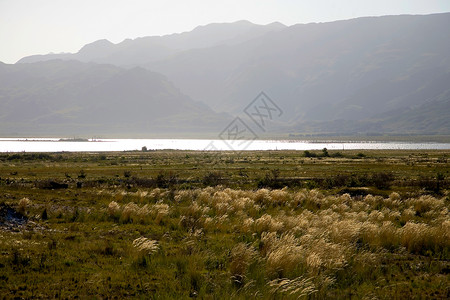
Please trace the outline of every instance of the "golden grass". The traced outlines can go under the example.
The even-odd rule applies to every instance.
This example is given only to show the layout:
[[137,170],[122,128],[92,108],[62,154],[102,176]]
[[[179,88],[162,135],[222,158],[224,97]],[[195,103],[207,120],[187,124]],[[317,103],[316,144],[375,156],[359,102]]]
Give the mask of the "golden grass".
[[145,255],[151,255],[155,253],[159,249],[159,245],[157,241],[148,239],[144,237],[140,237],[132,241],[133,248],[134,247],[140,254]]
[[[438,193],[408,186],[418,178],[416,168],[431,174],[446,167],[435,158],[420,162],[416,159],[414,168],[396,160],[399,174],[391,190],[381,190],[368,186],[323,188],[321,179],[332,178],[331,172],[358,172],[358,179],[369,173],[367,165],[381,171],[392,167],[393,159],[386,159],[385,168],[373,158],[354,160],[348,158],[298,161],[295,153],[257,153],[247,165],[237,155],[233,163],[223,158],[212,158],[209,167],[224,169],[225,186],[203,187],[198,154],[190,158],[180,157],[176,166],[171,156],[164,153],[148,154],[118,154],[117,164],[104,166],[110,160],[92,163],[86,155],[86,177],[81,188],[76,185],[79,168],[71,167],[68,172],[73,179],[68,189],[52,190],[38,188],[30,179],[31,169],[37,166],[39,174],[49,172],[36,165],[22,166],[13,185],[8,164],[3,170],[0,186],[5,207],[12,207],[28,217],[28,224],[9,227],[0,232],[0,291],[11,298],[72,298],[76,292],[82,298],[137,298],[152,295],[156,298],[235,298],[290,299],[371,298],[445,298],[448,290],[448,273],[450,249],[450,206],[448,190],[443,189]],[[319,180],[297,181],[298,185],[280,189],[256,188],[255,180],[269,172],[271,166],[281,167],[281,177],[304,176]],[[179,171],[181,181],[174,185],[145,185],[165,167]],[[134,167],[124,161],[132,157],[140,162]],[[132,176],[123,178],[123,168],[132,169]],[[251,166],[251,170],[242,169],[242,165]]]

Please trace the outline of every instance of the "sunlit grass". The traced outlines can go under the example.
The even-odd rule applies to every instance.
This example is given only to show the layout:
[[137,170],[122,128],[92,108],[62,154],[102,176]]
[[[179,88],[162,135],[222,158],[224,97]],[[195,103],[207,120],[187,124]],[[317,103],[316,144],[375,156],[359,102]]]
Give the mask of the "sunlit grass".
[[[32,161],[0,162],[0,193],[2,209],[10,208],[28,218],[27,224],[4,223],[0,227],[0,292],[7,298],[71,298],[76,295],[82,298],[126,298],[130,297],[179,298],[195,297],[206,298],[308,298],[312,299],[362,297],[382,298],[399,297],[445,298],[448,292],[448,270],[450,266],[450,202],[445,176],[439,191],[432,191],[414,184],[420,177],[420,172],[443,173],[449,166],[436,160],[445,153],[440,152],[424,157],[413,157],[417,169],[402,169],[409,154],[388,156],[369,152],[364,159],[350,157],[310,160],[294,152],[233,154],[216,157],[209,154],[174,152],[157,152],[148,154],[132,153],[108,154],[104,160],[93,160],[98,156],[83,154],[65,154],[57,161]],[[400,170],[388,189],[379,189],[373,186],[353,186],[349,177],[349,186],[322,186],[315,173],[328,177],[345,166],[359,174],[370,174],[369,165],[375,172],[385,172],[398,165]],[[280,170],[280,182],[288,183],[284,188],[258,187],[258,181],[265,176],[267,169],[260,169],[270,164]],[[227,180],[216,186],[205,186],[202,178],[211,168],[219,168]],[[49,189],[37,183],[50,180],[68,184],[68,188]],[[308,178],[292,185],[286,178],[295,176]],[[181,162],[185,159],[193,164],[186,168]],[[235,163],[229,163],[231,155]]]

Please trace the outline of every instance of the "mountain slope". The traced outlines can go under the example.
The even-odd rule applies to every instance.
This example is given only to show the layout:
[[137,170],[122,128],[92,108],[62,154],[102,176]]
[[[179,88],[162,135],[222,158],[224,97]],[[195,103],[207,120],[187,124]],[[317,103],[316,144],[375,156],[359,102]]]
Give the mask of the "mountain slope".
[[328,23],[297,25],[253,39],[237,45],[224,45],[212,48],[195,49],[174,55],[167,59],[147,64],[147,68],[163,73],[185,92],[192,97],[208,104],[217,110],[238,113],[263,89],[284,109],[284,121],[293,124],[299,122],[327,122],[331,120],[364,120],[395,111],[400,112],[424,103],[430,99],[447,92],[448,81],[437,85],[450,73],[450,36],[444,28],[450,28],[450,13],[424,16],[395,16],[363,18]]
[[30,64],[0,65],[0,135],[53,134],[63,135],[82,134],[98,135],[103,134],[113,135],[122,133],[148,135],[156,133],[205,132],[217,132],[227,119],[222,115],[218,115],[205,105],[194,101],[184,95],[162,75],[140,68],[124,69],[110,65],[90,64],[73,61],[51,61]]
[[[87,45],[76,54],[63,54],[62,58],[101,63],[106,62],[120,66],[136,65],[163,74],[191,98],[206,104],[214,110],[239,115],[243,113],[243,109],[262,91],[266,92],[284,112],[271,129],[283,132],[316,132],[336,134],[370,132],[409,133],[425,134],[440,133],[450,134],[450,127],[445,120],[450,118],[450,36],[447,29],[450,25],[450,13],[429,15],[370,17],[325,23],[300,24],[287,27],[276,23],[262,26],[243,21],[230,24],[212,24],[198,27],[191,32],[160,37],[148,37],[125,41],[116,45],[104,40]],[[55,56],[26,57],[20,62],[47,59]],[[110,86],[116,96],[122,94],[117,83]],[[141,87],[136,87],[136,98],[144,97],[145,93],[138,93]]]

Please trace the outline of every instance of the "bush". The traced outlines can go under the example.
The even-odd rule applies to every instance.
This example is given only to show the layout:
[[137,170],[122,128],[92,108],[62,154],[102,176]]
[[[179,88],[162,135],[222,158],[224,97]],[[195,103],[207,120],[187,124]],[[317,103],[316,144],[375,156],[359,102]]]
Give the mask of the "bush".
[[156,186],[159,188],[167,188],[172,186],[178,183],[178,176],[175,174],[171,172],[166,173],[160,172],[157,176],[155,180]]
[[204,186],[216,186],[221,184],[223,180],[221,172],[209,172],[203,177],[202,182]]
[[376,172],[378,173],[373,173],[371,177],[371,181],[374,186],[379,189],[389,189],[394,179],[395,178],[393,174],[389,172]]
[[266,188],[279,189],[283,187],[283,183],[279,180],[279,176],[280,172],[279,169],[275,169],[266,173],[264,178],[260,179],[257,184],[258,188]]
[[311,152],[307,150],[304,151],[304,156],[307,157],[311,157],[309,158],[316,157],[317,157],[317,154],[313,152]]
[[448,185],[447,180],[446,182],[445,177],[446,176],[441,173],[437,173],[435,177],[427,176],[423,176],[419,179],[418,183],[419,187],[426,190],[427,191],[432,192],[438,194],[440,193],[442,189],[446,188]]
[[340,152],[334,152],[336,153],[332,153],[331,156],[332,157],[337,158],[341,158],[345,156]]

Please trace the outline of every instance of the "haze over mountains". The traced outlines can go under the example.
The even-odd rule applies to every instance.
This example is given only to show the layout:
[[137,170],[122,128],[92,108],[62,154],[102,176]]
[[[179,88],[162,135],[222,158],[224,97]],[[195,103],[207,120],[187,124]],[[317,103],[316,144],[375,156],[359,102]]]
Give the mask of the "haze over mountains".
[[30,64],[0,65],[0,89],[1,93],[0,110],[1,134],[6,135],[125,135],[142,135],[160,133],[181,133],[204,132],[205,128],[212,127],[219,130],[225,120],[223,115],[214,112],[204,104],[194,101],[182,93],[162,75],[138,67],[127,69],[105,64],[84,63],[73,61],[50,60],[46,62],[39,62]]
[[128,67],[139,65],[168,58],[177,53],[192,49],[203,48],[207,48],[224,45],[235,45],[260,36],[273,31],[277,31],[286,27],[286,26],[280,23],[274,23],[267,25],[259,25],[246,21],[240,21],[232,23],[216,23],[203,26],[199,26],[190,32],[160,36],[152,36],[133,39],[127,39],[120,43],[114,44],[106,40],[98,40],[81,48],[80,51],[74,54],[67,53],[59,54],[37,55],[22,58],[18,63],[26,63],[50,60],[52,59],[75,60],[86,62],[106,63]]
[[450,34],[450,13],[421,16],[393,16],[364,18],[326,23],[299,24],[287,27],[277,22],[263,26],[244,21],[227,24],[214,24],[198,27],[190,32],[159,37],[144,37],[115,44],[102,40],[86,45],[76,54],[54,54],[25,57],[13,65],[0,64],[0,135],[55,134],[88,134],[95,135],[173,133],[218,133],[263,90],[274,100],[284,113],[268,130],[280,134],[294,133],[339,135],[375,133],[380,134],[450,134]]

